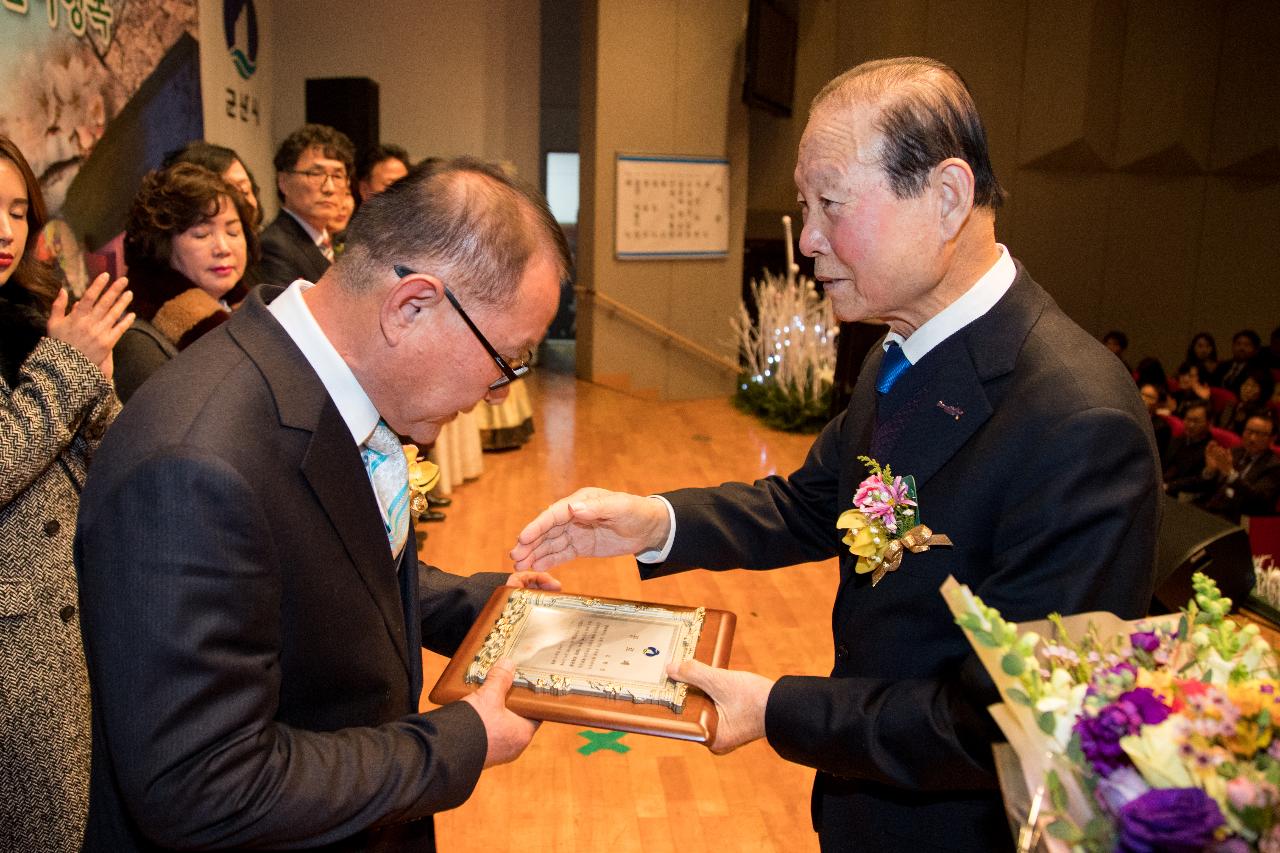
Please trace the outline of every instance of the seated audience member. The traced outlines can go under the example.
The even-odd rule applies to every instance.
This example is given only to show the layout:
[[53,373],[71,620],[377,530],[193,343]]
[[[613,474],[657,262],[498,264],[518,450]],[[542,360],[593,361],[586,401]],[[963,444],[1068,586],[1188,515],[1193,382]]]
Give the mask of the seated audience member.
[[1205,451],[1210,439],[1209,406],[1202,402],[1195,402],[1188,406],[1182,418],[1184,429],[1182,434],[1171,439],[1168,447],[1167,458],[1163,458],[1164,468],[1163,479],[1167,493],[1176,497],[1183,493],[1193,495],[1201,493],[1205,484],[1202,474],[1205,468]]
[[116,386],[122,401],[127,402],[148,377],[202,335],[226,320],[246,294],[242,281],[247,266],[258,256],[257,238],[245,224],[253,215],[245,199],[233,186],[206,168],[181,162],[169,168],[148,173],[135,199],[127,221],[124,250],[138,321],[115,346]]
[[1280,491],[1280,459],[1271,450],[1274,433],[1274,422],[1266,416],[1254,416],[1246,423],[1241,446],[1229,451],[1211,440],[1206,450],[1204,477],[1210,484],[1199,502],[1207,510],[1238,523],[1242,515],[1274,515]]
[[1172,433],[1171,427],[1161,414],[1161,405],[1163,401],[1163,393],[1158,386],[1151,384],[1143,384],[1140,389],[1140,393],[1148,412],[1162,463],[1165,458]]
[[1218,354],[1215,339],[1210,333],[1201,331],[1195,335],[1188,346],[1185,356],[1185,363],[1196,363],[1199,367],[1200,376],[1210,379],[1219,366]]
[[1269,345],[1267,349],[1262,352],[1262,359],[1265,366],[1272,371],[1280,371],[1280,325],[1272,330],[1269,341]]
[[1113,330],[1106,333],[1101,340],[1105,347],[1118,357],[1124,365],[1126,370],[1132,370],[1129,364],[1125,358],[1125,353],[1129,343],[1127,335],[1123,331]]
[[1210,387],[1203,379],[1198,366],[1195,362],[1185,362],[1178,368],[1178,379],[1179,389],[1171,395],[1174,401],[1173,414],[1182,418],[1188,407],[1195,403],[1209,403],[1211,395]]
[[1168,377],[1160,360],[1154,357],[1146,357],[1139,361],[1134,371],[1135,380],[1139,387],[1146,384],[1154,385],[1159,391],[1162,400],[1166,397],[1168,390]]
[[73,560],[73,539],[81,489],[91,457],[120,407],[112,387],[112,346],[133,317],[124,313],[131,299],[124,278],[109,286],[106,274],[98,277],[68,312],[68,298],[53,267],[36,260],[35,246],[47,216],[38,182],[19,148],[0,134],[0,594],[0,809],[0,851],[80,851],[89,797],[90,749],[90,692],[77,613],[78,595]]
[[180,162],[201,166],[219,175],[243,195],[253,214],[250,222],[246,223],[255,233],[261,230],[262,216],[258,199],[259,188],[251,172],[233,149],[201,141],[194,141],[166,155],[162,164],[163,169]]
[[287,285],[296,279],[317,282],[335,258],[329,224],[336,212],[353,170],[354,150],[350,140],[341,132],[324,125],[306,124],[283,141],[274,158],[278,193],[281,201],[281,212],[261,235],[262,258],[256,278],[263,283]]
[[1248,419],[1256,415],[1267,415],[1270,401],[1275,383],[1268,369],[1261,367],[1253,367],[1239,386],[1238,399],[1228,404],[1219,414],[1217,426],[1229,430],[1238,434],[1242,434]]
[[1240,386],[1251,369],[1257,365],[1261,341],[1259,336],[1253,329],[1245,329],[1234,333],[1232,340],[1232,360],[1221,362],[1210,383],[1238,394]]
[[368,200],[408,174],[410,163],[407,151],[398,145],[385,144],[364,152],[357,173],[359,198],[360,204]]

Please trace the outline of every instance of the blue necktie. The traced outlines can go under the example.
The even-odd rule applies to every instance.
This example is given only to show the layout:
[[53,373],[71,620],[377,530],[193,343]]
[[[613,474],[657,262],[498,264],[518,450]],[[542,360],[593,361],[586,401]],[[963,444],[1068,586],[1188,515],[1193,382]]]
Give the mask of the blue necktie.
[[409,497],[408,462],[399,440],[385,422],[380,420],[374,430],[361,449],[362,458],[377,497],[393,558],[398,556],[407,539],[409,520]]
[[906,371],[912,365],[903,352],[901,346],[896,342],[890,342],[885,352],[877,374],[876,389],[881,394],[887,394],[896,382]]

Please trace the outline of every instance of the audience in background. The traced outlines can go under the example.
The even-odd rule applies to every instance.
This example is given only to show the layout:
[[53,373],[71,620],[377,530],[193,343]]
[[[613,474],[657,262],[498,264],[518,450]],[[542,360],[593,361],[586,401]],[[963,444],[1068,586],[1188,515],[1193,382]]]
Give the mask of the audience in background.
[[1280,371],[1280,326],[1276,326],[1270,334],[1269,345],[1267,349],[1260,355],[1265,367],[1273,371]]
[[131,300],[124,278],[109,285],[107,274],[98,277],[68,312],[68,296],[53,268],[35,259],[35,246],[47,217],[39,185],[23,155],[7,136],[0,136],[0,627],[0,851],[80,851],[87,811],[90,755],[90,694],[79,625],[77,581],[73,565],[73,534],[87,466],[120,406],[112,390],[112,346],[133,318],[124,313]]
[[384,144],[365,151],[362,155],[357,172],[359,199],[361,203],[386,189],[394,183],[407,175],[410,167],[409,155],[404,148],[391,144]]
[[355,200],[349,187],[340,197],[335,211],[327,226],[331,235],[335,256],[341,255],[345,244],[347,227],[355,210]]
[[1140,394],[1148,411],[1162,462],[1165,458],[1172,435],[1172,431],[1162,412],[1168,412],[1161,407],[1164,400],[1164,392],[1158,385],[1148,383],[1140,386]]
[[1275,515],[1280,493],[1280,458],[1270,450],[1274,435],[1274,422],[1266,416],[1254,416],[1247,421],[1239,448],[1228,450],[1212,440],[1206,449],[1202,491],[1199,502],[1206,510],[1238,523],[1242,516]]
[[1207,380],[1211,377],[1218,368],[1219,362],[1216,341],[1210,333],[1201,331],[1195,335],[1188,346],[1184,359],[1186,363],[1196,363],[1199,368],[1199,374]]
[[1251,329],[1245,329],[1234,333],[1232,340],[1232,360],[1221,362],[1210,383],[1238,394],[1239,389],[1250,369],[1258,365],[1258,359],[1261,341],[1257,332]]
[[299,278],[314,282],[319,280],[335,258],[329,226],[354,169],[354,148],[346,135],[330,127],[316,124],[306,124],[283,140],[274,158],[278,193],[282,204],[281,212],[262,234],[262,258],[258,278],[264,283],[287,285]]
[[1230,402],[1222,409],[1217,420],[1217,426],[1242,435],[1248,419],[1256,415],[1267,415],[1268,406],[1275,383],[1269,370],[1257,365],[1248,371],[1239,387],[1238,399]]
[[1102,343],[1113,353],[1117,356],[1125,366],[1126,370],[1133,371],[1125,357],[1125,353],[1129,344],[1128,335],[1121,330],[1113,330],[1106,333],[1102,339]]
[[1176,497],[1183,493],[1198,494],[1201,489],[1202,475],[1205,468],[1205,452],[1211,438],[1208,405],[1202,402],[1194,402],[1188,406],[1182,418],[1183,426],[1182,434],[1171,439],[1166,456],[1162,458],[1164,469],[1163,479],[1167,493]]
[[188,143],[182,148],[171,152],[165,156],[161,168],[167,168],[179,162],[189,163],[206,168],[220,176],[243,195],[253,214],[250,222],[246,223],[255,232],[261,230],[262,214],[258,200],[259,188],[252,174],[234,150],[223,146],[199,140]]
[[1211,396],[1210,386],[1204,381],[1197,363],[1193,361],[1183,363],[1178,370],[1178,390],[1173,392],[1172,396],[1175,401],[1172,414],[1182,417],[1189,406],[1195,403],[1203,403],[1208,404]]
[[1145,357],[1139,361],[1133,373],[1139,387],[1145,384],[1153,384],[1160,390],[1162,397],[1168,393],[1168,378],[1160,360],[1154,357]]
[[246,224],[254,215],[242,193],[217,174],[201,166],[180,162],[169,168],[147,174],[130,210],[124,245],[138,321],[115,345],[116,387],[122,401],[127,402],[148,377],[202,335],[226,320],[247,292],[242,283],[247,266],[258,258],[257,236]]

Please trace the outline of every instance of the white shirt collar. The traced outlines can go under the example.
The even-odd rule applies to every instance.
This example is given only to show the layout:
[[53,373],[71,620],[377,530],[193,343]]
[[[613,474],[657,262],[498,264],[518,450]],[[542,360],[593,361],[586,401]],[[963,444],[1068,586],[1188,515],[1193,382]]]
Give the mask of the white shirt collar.
[[1016,267],[1006,247],[997,243],[1001,253],[996,263],[961,296],[918,328],[906,340],[893,331],[888,334],[883,345],[887,349],[889,342],[898,342],[909,363],[916,364],[931,350],[948,338],[989,311],[1007,292],[1016,276]]
[[345,361],[331,343],[309,309],[303,298],[303,292],[315,285],[310,282],[300,279],[295,281],[267,307],[298,347],[320,379],[351,433],[357,445],[363,445],[379,421],[380,415]]
[[327,229],[316,230],[308,223],[297,214],[288,208],[282,206],[281,210],[291,216],[304,230],[315,244],[319,248],[328,237]]

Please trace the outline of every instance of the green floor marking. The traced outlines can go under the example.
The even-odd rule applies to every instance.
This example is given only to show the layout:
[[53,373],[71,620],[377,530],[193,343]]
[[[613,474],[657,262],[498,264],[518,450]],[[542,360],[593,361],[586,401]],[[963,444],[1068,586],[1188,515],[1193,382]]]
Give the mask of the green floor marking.
[[620,753],[625,753],[629,751],[630,747],[619,742],[625,732],[598,732],[586,730],[577,733],[589,741],[576,750],[583,755],[589,755],[601,749],[610,750]]

